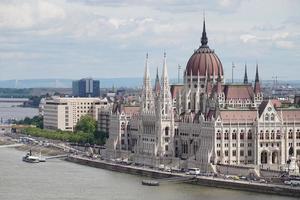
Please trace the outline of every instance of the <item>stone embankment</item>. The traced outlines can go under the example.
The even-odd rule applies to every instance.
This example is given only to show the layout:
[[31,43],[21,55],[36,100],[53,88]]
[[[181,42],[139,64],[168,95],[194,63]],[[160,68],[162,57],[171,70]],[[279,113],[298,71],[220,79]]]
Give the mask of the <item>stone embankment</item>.
[[[191,182],[192,184],[229,189],[240,190],[246,191],[263,193],[277,195],[297,197],[300,197],[300,187],[294,187],[282,185],[269,184],[253,182],[243,181],[229,180],[220,178],[206,177],[198,176],[195,181]],[[161,178],[176,177],[188,176],[188,175],[177,173],[172,173],[154,170],[140,167],[124,165],[97,160],[93,160],[88,158],[84,158],[79,156],[70,156],[65,160],[72,162],[93,167],[114,171],[136,175],[145,176],[153,178]]]

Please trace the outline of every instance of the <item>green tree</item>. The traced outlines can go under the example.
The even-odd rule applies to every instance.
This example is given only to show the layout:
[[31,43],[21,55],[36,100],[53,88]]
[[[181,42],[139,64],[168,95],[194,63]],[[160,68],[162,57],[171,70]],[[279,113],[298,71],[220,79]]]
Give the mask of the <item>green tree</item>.
[[78,122],[75,128],[77,132],[78,131],[81,131],[85,133],[90,133],[94,134],[96,132],[97,128],[97,124],[96,120],[94,120],[91,116],[87,115],[83,116],[82,116]]

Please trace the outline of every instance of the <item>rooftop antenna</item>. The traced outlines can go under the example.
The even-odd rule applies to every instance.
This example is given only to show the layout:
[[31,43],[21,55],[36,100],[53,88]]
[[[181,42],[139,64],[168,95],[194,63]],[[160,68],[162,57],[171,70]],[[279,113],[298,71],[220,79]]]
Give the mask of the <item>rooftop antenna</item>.
[[178,65],[178,85],[180,82],[180,73],[181,67],[182,66]]
[[234,83],[234,69],[235,67],[234,62],[232,62],[232,83]]
[[19,87],[18,86],[18,80],[16,78],[15,83],[15,88]]

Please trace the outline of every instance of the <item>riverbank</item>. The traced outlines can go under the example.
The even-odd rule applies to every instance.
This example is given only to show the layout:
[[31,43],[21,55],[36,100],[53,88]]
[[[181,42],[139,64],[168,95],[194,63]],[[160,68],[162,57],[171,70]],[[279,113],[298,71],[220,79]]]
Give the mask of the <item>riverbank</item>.
[[22,146],[12,147],[6,147],[9,148],[14,148],[20,151],[28,152],[30,150],[35,154],[40,154],[40,153],[44,156],[54,156],[63,154],[67,153],[60,149],[51,145],[45,146],[37,144],[30,144],[22,143],[18,143],[18,140],[2,134],[0,136],[0,146],[3,145],[22,144],[23,144]]
[[[282,185],[269,184],[257,183],[258,182],[239,181],[210,177],[205,177],[199,176],[190,184],[195,184],[205,186],[236,190],[264,193],[267,194],[286,196],[296,197],[300,197],[300,187],[294,187]],[[97,160],[94,160],[77,156],[70,156],[65,160],[75,163],[108,170],[124,173],[136,175],[145,176],[153,178],[159,178],[180,177],[184,177],[189,176],[181,173],[171,173],[133,166],[124,165]]]

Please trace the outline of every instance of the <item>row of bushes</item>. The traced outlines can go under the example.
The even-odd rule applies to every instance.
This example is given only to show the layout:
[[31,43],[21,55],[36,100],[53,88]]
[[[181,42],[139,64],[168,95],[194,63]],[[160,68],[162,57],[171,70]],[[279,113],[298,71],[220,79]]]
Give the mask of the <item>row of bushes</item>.
[[59,131],[61,130],[54,131],[37,128],[33,127],[28,127],[30,128],[25,128],[23,131],[24,134],[33,136],[38,137],[43,137],[48,139],[59,140],[67,142],[80,143],[92,143],[90,144],[96,143],[94,136],[92,133],[85,133],[81,131],[75,132]]
[[57,140],[65,141],[75,143],[86,143],[103,145],[108,137],[108,133],[102,132],[97,130],[97,123],[91,116],[85,115],[87,116],[82,116],[75,128],[75,131],[73,132],[57,130],[46,130],[41,128],[43,128],[42,123],[43,125],[43,118],[36,116],[31,119],[30,118],[26,118],[18,123],[19,124],[24,124],[35,125],[38,127],[36,128],[25,128],[23,131],[24,134],[31,135],[37,137],[42,137],[50,139]]

